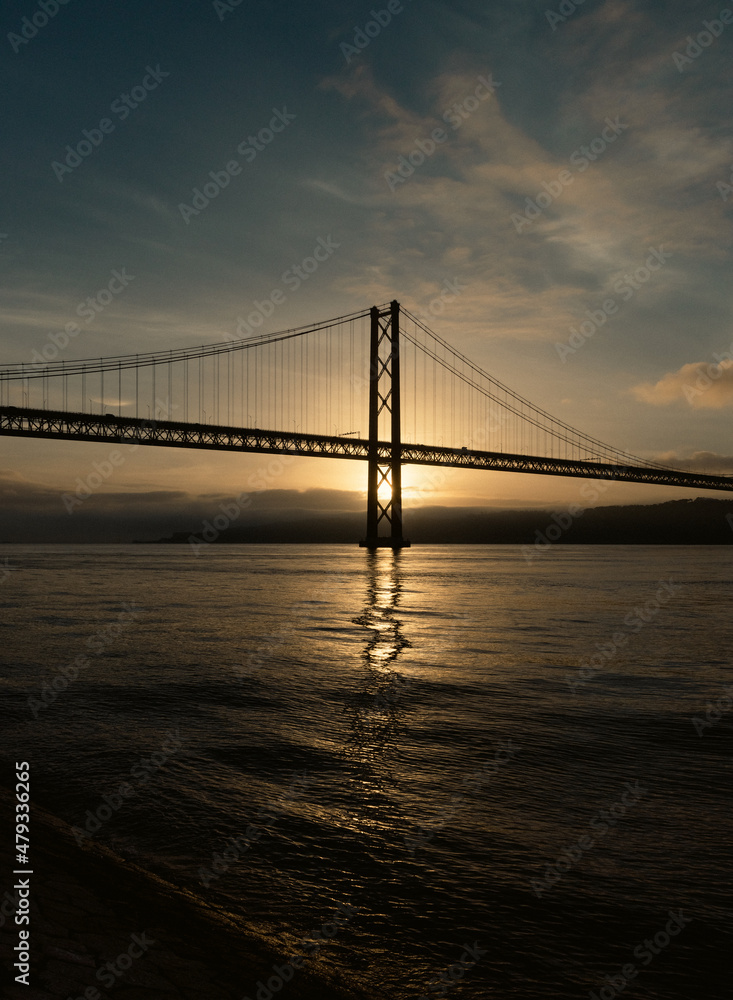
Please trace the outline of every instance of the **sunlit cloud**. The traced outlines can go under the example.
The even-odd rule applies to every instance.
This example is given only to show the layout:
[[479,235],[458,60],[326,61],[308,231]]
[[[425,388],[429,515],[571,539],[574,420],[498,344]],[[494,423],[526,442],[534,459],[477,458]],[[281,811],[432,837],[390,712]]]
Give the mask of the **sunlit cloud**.
[[694,409],[707,409],[718,410],[733,406],[733,361],[724,359],[718,364],[699,362],[686,364],[676,371],[667,373],[656,383],[645,382],[631,388],[631,393],[640,401],[656,406],[667,406],[684,401]]

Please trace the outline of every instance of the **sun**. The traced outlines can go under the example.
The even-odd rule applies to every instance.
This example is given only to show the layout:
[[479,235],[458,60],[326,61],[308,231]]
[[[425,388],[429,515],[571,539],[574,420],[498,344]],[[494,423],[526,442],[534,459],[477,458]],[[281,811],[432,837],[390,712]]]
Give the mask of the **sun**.
[[391,499],[392,493],[392,489],[388,480],[385,480],[379,485],[377,493],[378,499],[383,504]]

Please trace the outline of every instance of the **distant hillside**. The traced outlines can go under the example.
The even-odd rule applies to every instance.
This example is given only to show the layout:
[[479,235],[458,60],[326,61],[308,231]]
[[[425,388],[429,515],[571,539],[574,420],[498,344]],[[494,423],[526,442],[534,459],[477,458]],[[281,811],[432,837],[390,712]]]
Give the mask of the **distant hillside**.
[[[700,499],[672,501],[651,505],[593,507],[574,517],[563,510],[501,510],[477,508],[427,507],[405,512],[405,534],[413,543],[546,545],[550,542],[561,544],[679,544],[691,545],[728,544],[733,543],[733,497],[729,500]],[[364,536],[365,515],[360,513],[318,514],[308,510],[277,511],[255,523],[239,523],[220,532],[208,531],[208,538],[218,543],[354,543]],[[172,543],[186,543],[191,535],[204,536],[204,525],[192,525],[190,532],[179,532],[158,541]]]

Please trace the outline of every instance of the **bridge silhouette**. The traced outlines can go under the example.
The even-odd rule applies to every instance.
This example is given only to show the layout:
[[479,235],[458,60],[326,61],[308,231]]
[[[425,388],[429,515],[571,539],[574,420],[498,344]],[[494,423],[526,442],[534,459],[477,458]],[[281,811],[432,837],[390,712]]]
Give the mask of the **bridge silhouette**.
[[367,462],[367,525],[362,545],[370,549],[409,546],[403,534],[402,465],[439,466],[589,478],[722,491],[733,491],[733,477],[698,474],[653,463],[610,446],[557,419],[508,388],[449,345],[396,301],[296,329],[190,348],[80,360],[57,359],[61,348],[50,345],[32,361],[0,367],[0,435],[361,460]]

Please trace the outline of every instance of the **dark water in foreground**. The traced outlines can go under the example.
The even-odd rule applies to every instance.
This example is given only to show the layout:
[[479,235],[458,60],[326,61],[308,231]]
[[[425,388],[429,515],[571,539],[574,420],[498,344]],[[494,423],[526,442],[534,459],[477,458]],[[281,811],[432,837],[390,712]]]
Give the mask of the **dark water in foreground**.
[[[707,704],[733,695],[731,661],[733,576],[728,549],[559,547],[528,565],[518,547],[425,547],[373,555],[349,546],[210,546],[196,559],[187,547],[6,547],[3,553],[16,568],[0,584],[3,717],[0,754],[32,763],[34,800],[138,863],[238,914],[282,946],[283,961],[326,924],[320,958],[381,998],[439,996],[436,980],[450,966],[446,996],[532,999],[553,997],[720,998],[729,995],[728,953],[731,911],[731,711],[702,728]],[[41,691],[82,655],[77,679],[42,705]],[[669,910],[681,915],[682,929],[668,936]],[[242,996],[256,997],[257,982],[242,982]],[[582,684],[578,666],[598,653]]]

